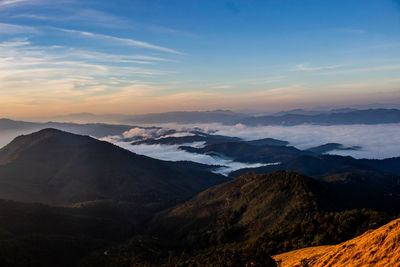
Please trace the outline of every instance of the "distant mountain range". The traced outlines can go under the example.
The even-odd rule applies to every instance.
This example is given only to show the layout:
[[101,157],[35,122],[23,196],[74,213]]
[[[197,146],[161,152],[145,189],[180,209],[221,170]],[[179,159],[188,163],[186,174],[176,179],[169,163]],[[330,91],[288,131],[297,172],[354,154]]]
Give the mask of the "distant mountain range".
[[213,111],[179,111],[160,113],[154,113],[134,115],[114,114],[106,114],[100,115],[89,113],[78,113],[56,116],[52,116],[45,118],[38,118],[42,120],[52,120],[62,122],[95,123],[93,122],[114,123],[119,123],[150,124],[173,123],[187,124],[194,123],[212,123],[216,122],[221,123],[235,120],[247,116],[244,114],[226,110],[215,110]]
[[218,157],[231,159],[235,161],[249,163],[273,163],[285,161],[296,157],[302,155],[312,154],[311,152],[303,151],[290,146],[259,145],[253,145],[246,142],[222,142],[224,143],[219,143],[207,145],[201,148],[197,148],[188,146],[181,146],[180,149],[189,152],[194,153],[205,154]]
[[45,118],[36,118],[40,120],[63,122],[90,123],[95,123],[100,122],[107,123],[130,124],[154,124],[173,123],[182,124],[205,123],[219,123],[229,125],[242,124],[247,126],[270,125],[293,125],[306,124],[327,125],[350,124],[367,124],[396,123],[400,123],[400,110],[396,108],[356,108],[340,108],[342,109],[322,110],[311,110],[297,109],[277,112],[267,115],[252,115],[225,110],[205,111],[181,111],[161,113],[144,114],[138,115],[110,114],[98,115],[90,113],[80,113],[58,116],[52,116]]
[[37,122],[32,122],[16,121],[8,119],[0,119],[0,131],[4,132],[9,131],[21,132],[32,131],[30,132],[36,131],[47,128],[52,128],[70,132],[72,133],[88,135],[94,136],[99,138],[107,136],[120,135],[124,132],[129,130],[136,126],[128,125],[124,125],[106,124],[98,123],[84,124],[70,123],[48,122],[43,123]]
[[360,146],[356,146],[346,147],[341,144],[337,143],[329,143],[315,147],[310,148],[305,151],[307,151],[318,154],[321,154],[329,152],[335,150],[360,150],[361,148]]
[[[214,145],[220,143],[230,142],[237,143],[245,143],[251,145],[260,146],[264,145],[277,146],[286,146],[290,142],[271,138],[266,138],[254,140],[246,141],[241,138],[213,134],[209,134],[199,131],[188,131],[186,136],[172,137],[166,137],[148,138],[144,140],[135,141],[130,144],[135,145],[142,145],[140,144],[151,145],[159,144],[168,145],[179,145],[197,142],[203,142],[207,145]],[[339,143],[337,147],[341,146]]]
[[214,144],[224,142],[238,142],[243,140],[241,138],[225,136],[212,134],[208,134],[203,132],[195,131],[188,131],[186,136],[182,136],[176,137],[172,136],[168,137],[164,137],[150,138],[138,141],[135,141],[130,144],[135,145],[143,145],[141,144],[150,145],[160,144],[167,145],[178,145],[191,143],[198,142],[204,142],[208,144]]
[[339,112],[332,112],[320,114],[306,114],[288,113],[278,116],[262,116],[242,118],[237,120],[226,123],[232,125],[239,123],[248,126],[284,125],[289,126],[304,124],[327,125],[369,124],[398,123],[400,122],[400,110],[396,109],[370,109],[366,110],[354,110]]
[[352,173],[356,172],[363,173],[361,172],[371,171],[389,173],[396,175],[400,175],[400,157],[380,160],[357,159],[347,156],[347,157],[335,155],[307,155],[303,156],[299,156],[278,165],[265,166],[257,168],[242,169],[231,173],[230,176],[233,177],[249,172],[261,173],[260,174],[273,172],[279,170],[293,171],[317,178],[334,174],[352,172]]
[[[346,147],[338,143],[330,143],[310,148],[306,150],[300,150],[292,146],[288,146],[290,142],[271,138],[266,138],[246,141],[240,138],[211,134],[195,131],[189,131],[187,136],[173,137],[164,137],[150,138],[132,142],[131,145],[183,145],[178,148],[191,153],[203,154],[228,159],[240,162],[249,163],[273,163],[285,161],[292,159],[301,155],[310,155],[321,154],[336,150],[358,150],[362,148],[358,146]],[[187,145],[195,142],[204,142],[204,147],[195,147]]]

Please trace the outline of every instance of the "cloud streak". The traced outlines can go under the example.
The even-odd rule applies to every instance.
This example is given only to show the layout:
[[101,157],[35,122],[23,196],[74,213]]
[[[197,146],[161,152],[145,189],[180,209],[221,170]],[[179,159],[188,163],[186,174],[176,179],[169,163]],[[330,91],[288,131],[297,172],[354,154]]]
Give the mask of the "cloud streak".
[[164,52],[182,55],[184,54],[180,52],[179,51],[161,46],[156,45],[145,42],[127,38],[122,38],[103,34],[99,34],[91,32],[74,30],[71,29],[53,28],[54,29],[65,32],[70,33],[77,34],[86,37],[98,39],[103,40],[109,40],[123,45],[139,47],[143,48],[156,50]]
[[19,34],[37,34],[41,32],[36,28],[35,27],[16,25],[12,24],[0,23],[0,34],[16,35]]
[[345,70],[328,72],[325,74],[341,74],[354,73],[373,72],[382,71],[399,70],[400,68],[400,64],[393,64],[391,65],[385,65],[369,67],[361,68],[347,69]]
[[0,7],[2,7],[12,5],[18,4],[23,2],[27,2],[27,0],[2,0],[4,1],[0,1]]
[[16,110],[21,111],[31,109],[38,111],[39,107],[50,106],[61,106],[61,102],[67,109],[69,104],[80,105],[93,101],[100,103],[114,105],[116,101],[126,102],[136,97],[145,97],[150,96],[168,88],[160,85],[155,82],[146,82],[147,78],[167,74],[159,67],[155,66],[161,62],[169,62],[166,58],[143,55],[118,55],[59,46],[33,46],[28,38],[17,38],[4,42],[0,42],[0,95],[3,110]]
[[340,67],[343,65],[329,65],[325,66],[311,67],[307,65],[309,64],[297,64],[295,68],[296,71],[317,71],[326,70],[335,69]]

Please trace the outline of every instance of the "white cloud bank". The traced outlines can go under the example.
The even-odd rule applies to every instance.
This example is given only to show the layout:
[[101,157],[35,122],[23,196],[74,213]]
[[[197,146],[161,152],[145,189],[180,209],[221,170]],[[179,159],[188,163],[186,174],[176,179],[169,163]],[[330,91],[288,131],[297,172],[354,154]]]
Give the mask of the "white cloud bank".
[[[179,149],[179,145],[132,145],[128,142],[121,142],[118,137],[114,136],[115,137],[110,137],[102,138],[101,140],[110,142],[123,148],[138,154],[143,155],[162,160],[171,161],[191,161],[204,164],[211,165],[216,165],[225,166],[213,171],[220,174],[227,175],[231,172],[243,168],[254,168],[268,165],[270,164],[259,163],[250,164],[232,161],[233,160],[219,158],[201,154],[190,153]],[[181,145],[188,145],[196,147],[202,146],[205,142],[194,142],[196,143],[184,144]],[[277,163],[270,163],[275,164]]]
[[[241,125],[229,126],[214,124],[206,125],[184,125],[189,129],[195,127],[203,128],[206,131],[216,130],[216,134],[238,137],[248,140],[260,139],[269,137],[289,141],[290,144],[300,149],[305,149],[332,142],[343,144],[345,146],[359,146],[363,149],[355,151],[347,150],[329,152],[333,154],[347,156],[351,156],[357,158],[375,158],[380,159],[400,156],[400,124],[360,125],[346,125],[324,126],[310,125],[288,126],[278,126],[248,127]],[[265,165],[260,163],[254,164],[248,164],[206,155],[190,153],[179,149],[174,145],[143,145],[133,146],[128,143],[121,143],[116,138],[107,140],[136,153],[163,160],[176,161],[185,160],[212,165],[223,165],[227,168],[221,168],[217,172],[225,175],[232,171],[243,168],[259,167]],[[188,144],[192,146],[202,146],[202,142]],[[173,124],[167,124],[170,129],[174,128]],[[143,133],[134,130],[130,133],[136,132],[140,135]]]
[[396,157],[400,156],[400,124],[380,124],[376,125],[341,125],[327,126],[309,125],[287,126],[243,127],[243,125],[229,126],[215,126],[219,129],[217,134],[240,137],[246,140],[258,139],[268,137],[289,141],[290,144],[300,149],[305,149],[331,142],[340,143],[346,146],[360,146],[363,148],[358,151],[332,151],[331,154],[344,155],[348,155],[357,158],[374,158],[381,159],[391,157]]
[[[348,155],[357,158],[376,158],[380,159],[400,156],[400,124],[360,125],[351,125],[319,126],[315,125],[283,126],[247,127],[242,125],[230,126],[225,126],[216,124],[200,125],[185,125],[186,131],[195,127],[203,128],[207,132],[212,132],[216,130],[216,134],[239,137],[248,140],[259,139],[269,137],[289,141],[291,145],[295,146],[300,149],[304,149],[332,142],[340,143],[346,146],[360,146],[363,148],[358,151],[331,151],[331,154],[347,156]],[[141,145],[133,146],[128,142],[122,142],[124,136],[128,137],[141,136],[145,138],[151,138],[163,136],[183,136],[192,134],[185,131],[182,124],[175,128],[179,131],[170,135],[166,128],[160,129],[155,128],[151,129],[134,128],[127,132],[118,136],[111,136],[102,139],[136,153],[163,160],[175,161],[186,160],[211,165],[223,165],[227,168],[220,168],[217,172],[221,173],[225,175],[232,171],[242,168],[260,167],[266,164],[248,164],[206,155],[190,153],[179,149],[177,145]],[[32,131],[2,131],[0,134],[0,147],[8,143],[18,135],[28,133]],[[190,143],[190,145],[199,147],[203,145],[203,142]],[[169,129],[174,129],[173,125],[168,124]]]

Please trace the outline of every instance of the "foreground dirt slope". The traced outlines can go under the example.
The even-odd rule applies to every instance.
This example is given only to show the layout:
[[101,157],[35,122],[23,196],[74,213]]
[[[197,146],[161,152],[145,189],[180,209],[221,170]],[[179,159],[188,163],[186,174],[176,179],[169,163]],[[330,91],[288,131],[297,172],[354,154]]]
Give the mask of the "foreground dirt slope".
[[306,248],[277,255],[273,257],[282,267],[287,266],[304,266],[308,263],[308,266],[322,266],[320,267],[330,266],[400,266],[400,219],[397,219],[375,230],[371,230],[356,238],[337,245]]

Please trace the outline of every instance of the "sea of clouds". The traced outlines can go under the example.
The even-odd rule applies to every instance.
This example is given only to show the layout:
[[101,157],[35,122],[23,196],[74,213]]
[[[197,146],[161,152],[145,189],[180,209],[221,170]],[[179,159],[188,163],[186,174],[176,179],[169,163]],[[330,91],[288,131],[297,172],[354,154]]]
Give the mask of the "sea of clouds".
[[[101,139],[115,144],[136,153],[163,160],[177,161],[182,160],[186,160],[211,165],[220,165],[226,167],[216,170],[220,173],[225,174],[241,168],[246,168],[257,167],[265,165],[261,163],[255,164],[248,164],[233,161],[229,159],[206,155],[190,153],[179,149],[179,145],[133,145],[128,141],[137,137],[141,140],[148,138],[160,138],[173,136],[177,137],[191,135],[193,130],[201,130],[207,133],[212,133],[235,137],[239,137],[245,140],[251,140],[265,138],[272,138],[289,141],[291,145],[301,149],[305,149],[328,143],[340,143],[347,147],[356,146],[360,146],[361,150],[342,150],[328,152],[331,154],[350,156],[358,158],[380,159],[400,156],[400,124],[358,125],[343,125],[325,126],[313,125],[249,127],[242,125],[229,126],[217,124],[203,124],[183,125],[166,124],[157,126],[163,128],[147,128],[133,127],[132,129],[117,136],[110,136]],[[24,132],[4,131],[0,133],[0,147],[5,145],[18,135],[26,133]],[[201,142],[186,144],[185,145],[200,147],[205,144]],[[273,162],[269,164],[277,164]]]
[[241,137],[246,140],[258,139],[268,137],[289,141],[291,145],[301,149],[305,149],[328,143],[340,143],[347,147],[354,146],[360,146],[361,150],[351,150],[331,151],[330,154],[344,155],[359,158],[380,159],[400,156],[400,124],[380,124],[376,125],[339,125],[329,126],[309,125],[287,126],[246,127],[242,125],[237,125],[233,127],[219,126],[218,134]]
[[[251,168],[271,164],[278,164],[274,162],[266,164],[259,163],[253,164],[248,164],[234,161],[214,156],[191,153],[179,149],[179,145],[133,145],[129,142],[124,142],[122,137],[129,138],[135,137],[134,133],[143,138],[161,138],[169,136],[178,136],[193,135],[191,129],[202,130],[206,133],[212,133],[235,137],[239,137],[245,140],[252,140],[266,138],[272,138],[289,141],[291,145],[301,149],[305,149],[328,143],[340,143],[347,147],[356,146],[360,146],[361,150],[340,150],[328,152],[331,154],[350,156],[357,158],[375,158],[380,159],[400,156],[400,124],[360,125],[346,125],[324,126],[312,125],[247,127],[239,124],[234,126],[227,126],[218,124],[190,125],[181,125],[166,124],[157,126],[164,127],[161,129],[152,129],[134,128],[120,136],[107,137],[103,139],[136,153],[163,160],[175,161],[186,160],[211,165],[220,165],[226,166],[215,171],[225,175],[232,171],[243,168]],[[203,141],[184,145],[196,147],[201,147],[204,145]],[[172,128],[178,131],[173,134],[168,134]]]
[[[300,149],[306,149],[328,143],[342,143],[345,147],[360,146],[361,150],[342,150],[328,152],[331,154],[350,156],[357,158],[380,159],[394,157],[400,157],[400,123],[395,124],[387,124],[365,125],[358,124],[354,125],[334,125],[330,126],[312,125],[282,126],[268,126],[250,127],[239,124],[233,126],[229,126],[217,124],[200,124],[185,125],[186,128],[195,127],[203,129],[207,132],[234,137],[239,137],[245,140],[252,140],[264,138],[273,138],[288,141],[290,146],[294,146]],[[175,127],[182,127],[182,125],[164,124],[158,126],[171,128]]]
[[[227,175],[231,172],[243,168],[252,168],[264,166],[270,164],[261,163],[257,163],[249,164],[240,162],[236,162],[229,159],[225,159],[218,157],[209,156],[209,155],[190,153],[179,149],[179,145],[143,145],[145,144],[137,145],[133,145],[129,142],[122,141],[120,137],[116,136],[102,138],[101,140],[110,142],[123,148],[138,154],[143,155],[162,160],[171,161],[191,161],[204,164],[211,165],[215,165],[224,166],[214,170],[214,172],[222,174]],[[204,145],[204,142],[193,142],[195,143],[181,144],[187,146],[200,147]]]

